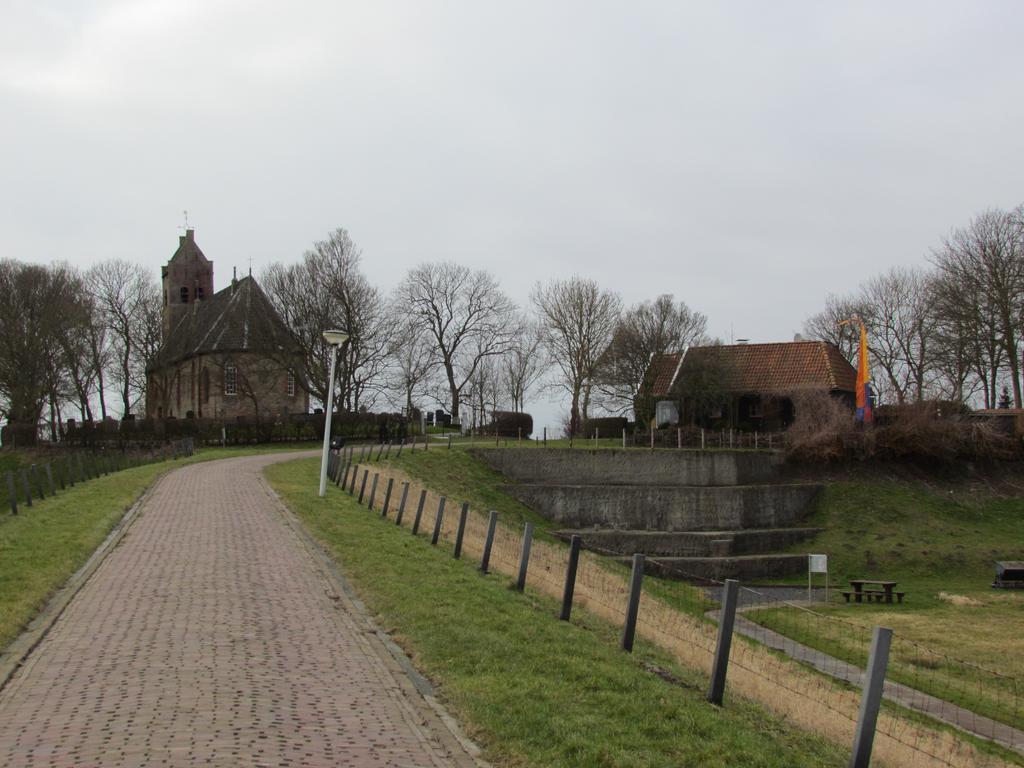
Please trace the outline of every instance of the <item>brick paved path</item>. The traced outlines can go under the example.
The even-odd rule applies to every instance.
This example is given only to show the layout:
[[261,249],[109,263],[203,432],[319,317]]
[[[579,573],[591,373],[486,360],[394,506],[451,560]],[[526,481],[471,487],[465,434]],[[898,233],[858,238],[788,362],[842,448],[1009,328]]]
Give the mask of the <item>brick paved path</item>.
[[106,559],[0,695],[0,765],[7,766],[371,766],[441,766],[474,764],[405,677],[366,622],[338,590],[285,519],[259,471],[277,458],[263,456],[204,463],[176,470],[157,483],[123,541]]

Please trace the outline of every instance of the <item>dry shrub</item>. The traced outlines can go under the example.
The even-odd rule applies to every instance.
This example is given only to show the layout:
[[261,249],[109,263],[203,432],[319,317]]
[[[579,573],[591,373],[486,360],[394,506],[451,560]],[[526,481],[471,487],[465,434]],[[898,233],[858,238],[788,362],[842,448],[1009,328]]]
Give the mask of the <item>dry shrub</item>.
[[800,461],[825,462],[844,459],[863,453],[864,439],[855,422],[852,413],[844,403],[831,395],[826,388],[798,388],[786,394],[794,405],[794,421],[785,434],[785,449],[788,457]]
[[798,461],[817,462],[857,459],[874,459],[945,464],[962,461],[1020,460],[1022,453],[1020,442],[1004,434],[990,421],[976,419],[953,408],[931,402],[885,407],[877,425],[867,427],[857,424],[849,407],[822,388],[796,390],[788,394],[794,405],[795,420],[787,431],[785,444],[788,457]]
[[968,596],[944,592],[938,593],[938,598],[942,601],[957,607],[974,606],[981,606],[982,602]]

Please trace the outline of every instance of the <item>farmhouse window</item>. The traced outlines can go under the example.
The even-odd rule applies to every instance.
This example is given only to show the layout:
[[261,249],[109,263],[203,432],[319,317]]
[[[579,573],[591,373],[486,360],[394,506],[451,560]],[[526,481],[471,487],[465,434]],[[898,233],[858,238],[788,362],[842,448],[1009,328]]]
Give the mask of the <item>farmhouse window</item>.
[[756,401],[750,403],[748,409],[748,416],[751,418],[758,418],[763,416],[762,406],[760,402]]
[[237,395],[237,371],[236,366],[232,363],[226,363],[224,367],[224,395]]

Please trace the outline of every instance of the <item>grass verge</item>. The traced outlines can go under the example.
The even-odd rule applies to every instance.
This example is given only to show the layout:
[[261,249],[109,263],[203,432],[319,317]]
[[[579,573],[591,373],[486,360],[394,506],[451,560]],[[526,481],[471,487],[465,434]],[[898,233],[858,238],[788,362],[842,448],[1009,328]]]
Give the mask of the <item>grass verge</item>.
[[617,650],[617,628],[579,611],[571,624],[557,621],[556,602],[529,590],[524,596],[509,588],[509,579],[497,575],[481,576],[471,562],[453,560],[445,547],[435,548],[355,504],[354,500],[332,488],[326,501],[316,498],[316,460],[306,460],[271,466],[265,471],[272,484],[316,538],[326,546],[385,629],[392,633],[436,686],[448,706],[484,748],[487,759],[507,766],[829,766],[845,763],[844,752],[824,739],[797,729],[742,700],[732,699],[721,709],[703,701],[704,678],[680,667],[666,654],[641,640],[632,656]]
[[[195,462],[258,453],[281,452],[281,446],[259,447],[219,448],[203,449],[190,458],[165,461],[125,470],[85,482],[34,503],[32,507],[22,506],[18,516],[11,515],[6,509],[0,510],[0,649],[4,648],[21,632],[55,592],[83,565],[129,508],[160,475],[174,468]],[[6,454],[9,463],[16,461],[16,456]]]

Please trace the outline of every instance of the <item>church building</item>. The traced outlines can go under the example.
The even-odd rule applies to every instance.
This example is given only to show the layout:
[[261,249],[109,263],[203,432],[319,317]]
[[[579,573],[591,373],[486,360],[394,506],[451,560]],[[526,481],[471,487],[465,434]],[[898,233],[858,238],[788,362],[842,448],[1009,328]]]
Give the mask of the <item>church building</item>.
[[162,268],[163,324],[161,351],[147,370],[146,418],[275,418],[286,414],[308,412],[309,396],[289,369],[288,360],[296,354],[289,332],[253,276],[231,280],[231,285],[214,294],[213,265],[196,244],[193,229],[187,229],[170,261]]

